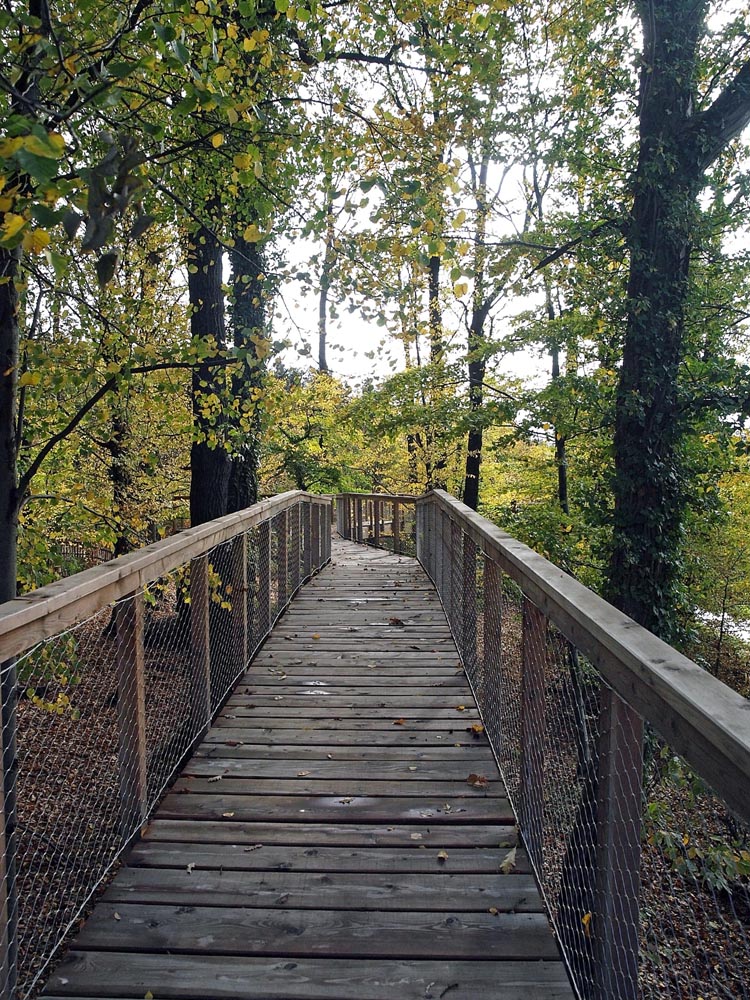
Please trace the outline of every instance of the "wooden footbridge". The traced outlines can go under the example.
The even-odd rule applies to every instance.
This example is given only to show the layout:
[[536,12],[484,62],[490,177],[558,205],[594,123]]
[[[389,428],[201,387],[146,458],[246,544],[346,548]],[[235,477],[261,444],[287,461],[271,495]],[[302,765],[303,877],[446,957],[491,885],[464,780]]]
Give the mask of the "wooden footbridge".
[[[47,999],[328,1000],[571,1000],[576,995],[625,1000],[639,994],[640,725],[656,703],[669,705],[670,739],[716,781],[735,811],[750,788],[747,704],[715,681],[697,697],[695,667],[555,569],[444,494],[431,494],[416,507],[413,498],[340,497],[337,508],[339,536],[331,545],[328,503],[306,494],[292,494],[199,528],[6,606],[0,616],[0,651],[23,679],[47,677],[43,703],[52,706],[54,689],[69,690],[51,660],[71,656],[71,635],[83,673],[89,647],[112,643],[116,697],[111,713],[116,829],[96,838],[102,859],[91,889],[110,871],[83,921],[78,918],[85,892],[71,903],[63,885],[60,905],[68,906],[66,949],[50,970],[28,956],[56,910],[44,896],[44,919],[24,908],[25,868],[53,884],[38,854],[28,854],[20,792],[31,763],[22,756],[15,798],[6,797],[4,933],[6,998],[35,996],[42,981]],[[72,830],[92,854],[94,815]],[[35,697],[17,708],[21,750]],[[67,812],[44,837],[63,840]],[[70,735],[76,725],[63,708],[56,725]],[[37,641],[31,652],[23,653],[22,631]],[[635,686],[648,662],[650,684]],[[707,721],[706,698],[721,712]]]

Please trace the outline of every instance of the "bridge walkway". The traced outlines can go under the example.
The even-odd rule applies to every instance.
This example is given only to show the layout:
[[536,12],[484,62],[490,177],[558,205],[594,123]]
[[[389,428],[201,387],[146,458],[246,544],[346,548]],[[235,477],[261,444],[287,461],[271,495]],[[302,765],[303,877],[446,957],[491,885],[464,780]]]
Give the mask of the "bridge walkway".
[[573,995],[480,720],[440,603],[429,580],[414,559],[336,540],[332,564],[305,586],[270,635],[118,874],[102,895],[47,984],[47,1000],[90,998],[129,1000],[272,1000],[572,1000]]

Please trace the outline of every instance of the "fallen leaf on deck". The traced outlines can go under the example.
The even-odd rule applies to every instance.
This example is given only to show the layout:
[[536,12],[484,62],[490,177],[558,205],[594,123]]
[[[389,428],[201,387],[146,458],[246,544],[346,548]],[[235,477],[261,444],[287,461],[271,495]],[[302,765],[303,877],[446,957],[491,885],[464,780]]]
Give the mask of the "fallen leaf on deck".
[[120,915],[116,910],[113,914],[113,916],[114,920],[118,921],[122,920]]
[[489,908],[488,912],[493,915],[498,916],[499,912],[498,908],[493,906]]
[[446,850],[441,850],[437,855],[437,859],[440,864],[444,864],[448,858],[448,854]]
[[193,871],[195,867],[195,863],[189,863],[186,868],[186,870],[188,874],[192,874]]
[[216,775],[212,776],[207,779],[209,783],[214,783],[219,781],[222,780],[222,775]]
[[228,746],[233,747],[237,747],[242,745],[244,744],[240,741],[234,740],[227,740],[229,741],[225,741],[225,745]]
[[408,770],[413,772],[418,770],[417,766],[410,766],[409,765]]
[[410,839],[413,840],[421,840],[423,835],[420,833],[416,832],[411,834],[410,835]]
[[147,991],[144,996],[144,1000],[154,1000],[154,996],[152,992],[151,991]]
[[461,712],[467,711],[466,710],[466,706],[464,705],[460,705],[456,706],[456,711]]
[[405,622],[401,618],[393,616],[388,619],[390,625],[399,626],[404,626]]
[[252,852],[259,849],[264,845],[260,844],[255,844],[244,848],[244,852],[247,853]]
[[301,777],[306,776],[307,776],[311,773],[307,770],[305,770],[297,772],[297,776]]
[[485,732],[484,726],[480,723],[474,723],[467,731],[471,732],[475,735],[480,735]]
[[513,847],[508,853],[498,868],[502,874],[509,874],[516,868],[516,854],[517,848]]
[[315,633],[312,635],[312,639],[315,640],[319,640],[321,637],[319,633]]
[[399,718],[401,719],[394,720],[392,724],[395,725],[405,725],[406,721],[404,718]]
[[226,812],[222,813],[222,816],[226,818],[230,818],[234,816],[236,814],[232,811],[228,811],[230,812]]
[[486,776],[472,773],[467,777],[467,783],[471,786],[477,788],[485,788],[489,785],[489,781]]

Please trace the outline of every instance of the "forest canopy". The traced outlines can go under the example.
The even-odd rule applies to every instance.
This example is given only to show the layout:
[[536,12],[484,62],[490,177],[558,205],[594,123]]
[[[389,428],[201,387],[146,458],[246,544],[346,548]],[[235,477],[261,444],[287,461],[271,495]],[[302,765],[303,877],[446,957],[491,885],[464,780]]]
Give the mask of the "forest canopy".
[[[200,523],[287,488],[413,492],[443,486],[598,590],[649,628],[689,646],[708,629],[701,655],[709,668],[741,686],[748,681],[743,650],[729,639],[730,626],[750,619],[746,518],[750,512],[748,318],[748,139],[750,70],[747,5],[735,0],[635,0],[631,3],[392,0],[386,4],[342,0],[59,3],[6,3],[0,14],[0,596],[5,600],[65,572],[70,543],[122,553],[190,521]],[[363,328],[380,330],[381,344],[368,376],[352,381],[339,359]],[[296,330],[288,306],[294,290],[303,289],[305,331]]]

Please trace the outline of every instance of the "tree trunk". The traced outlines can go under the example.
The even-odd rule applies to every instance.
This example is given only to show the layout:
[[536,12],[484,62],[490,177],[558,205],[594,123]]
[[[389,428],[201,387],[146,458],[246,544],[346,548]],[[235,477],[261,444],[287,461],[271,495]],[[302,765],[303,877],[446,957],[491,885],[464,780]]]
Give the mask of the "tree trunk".
[[250,243],[240,238],[230,256],[232,270],[233,304],[231,314],[234,346],[247,352],[240,368],[232,375],[232,394],[239,407],[239,414],[233,437],[231,459],[231,471],[228,492],[228,512],[241,510],[256,503],[259,497],[258,471],[259,459],[260,413],[257,395],[263,381],[263,361],[259,358],[258,345],[266,334],[265,291],[263,283],[264,261],[262,249],[257,243]]
[[18,461],[17,418],[19,349],[20,335],[19,298],[16,285],[19,271],[20,252],[0,249],[0,503],[0,603],[15,598],[17,583],[17,548],[18,518],[20,499],[18,493]]
[[[440,285],[441,257],[434,255],[429,258],[428,295],[428,310],[430,345],[430,361],[437,368],[442,364],[445,347],[443,336],[442,314],[439,295]],[[427,488],[446,489],[445,473],[447,461],[442,433],[432,425],[426,430],[425,437],[429,454],[427,464]],[[435,373],[433,379],[437,378]],[[433,396],[435,391],[433,386]]]
[[681,525],[687,490],[679,454],[683,430],[677,401],[678,371],[681,360],[691,241],[697,217],[696,198],[703,175],[684,154],[685,132],[694,99],[696,48],[703,26],[703,4],[688,0],[658,0],[643,5],[644,49],[640,99],[640,149],[629,228],[630,269],[627,291],[627,326],[616,402],[614,512],[613,545],[607,585],[607,598],[646,627],[668,639],[675,611]]
[[326,235],[324,259],[321,272],[320,285],[318,329],[318,362],[320,371],[329,375],[330,371],[327,360],[327,335],[328,297],[331,284],[331,278],[336,259],[334,218],[333,203],[333,193],[330,187],[331,181],[327,176],[326,227]]
[[[224,443],[225,423],[215,399],[223,403],[225,393],[223,383],[223,367],[212,366],[210,357],[193,369],[192,396],[195,439],[191,448],[190,516],[192,525],[204,523],[227,513],[230,461]],[[191,335],[194,341],[211,336],[220,351],[225,345],[224,306],[221,249],[215,235],[205,227],[201,227],[192,237],[188,252],[189,296],[192,308],[191,321]]]

